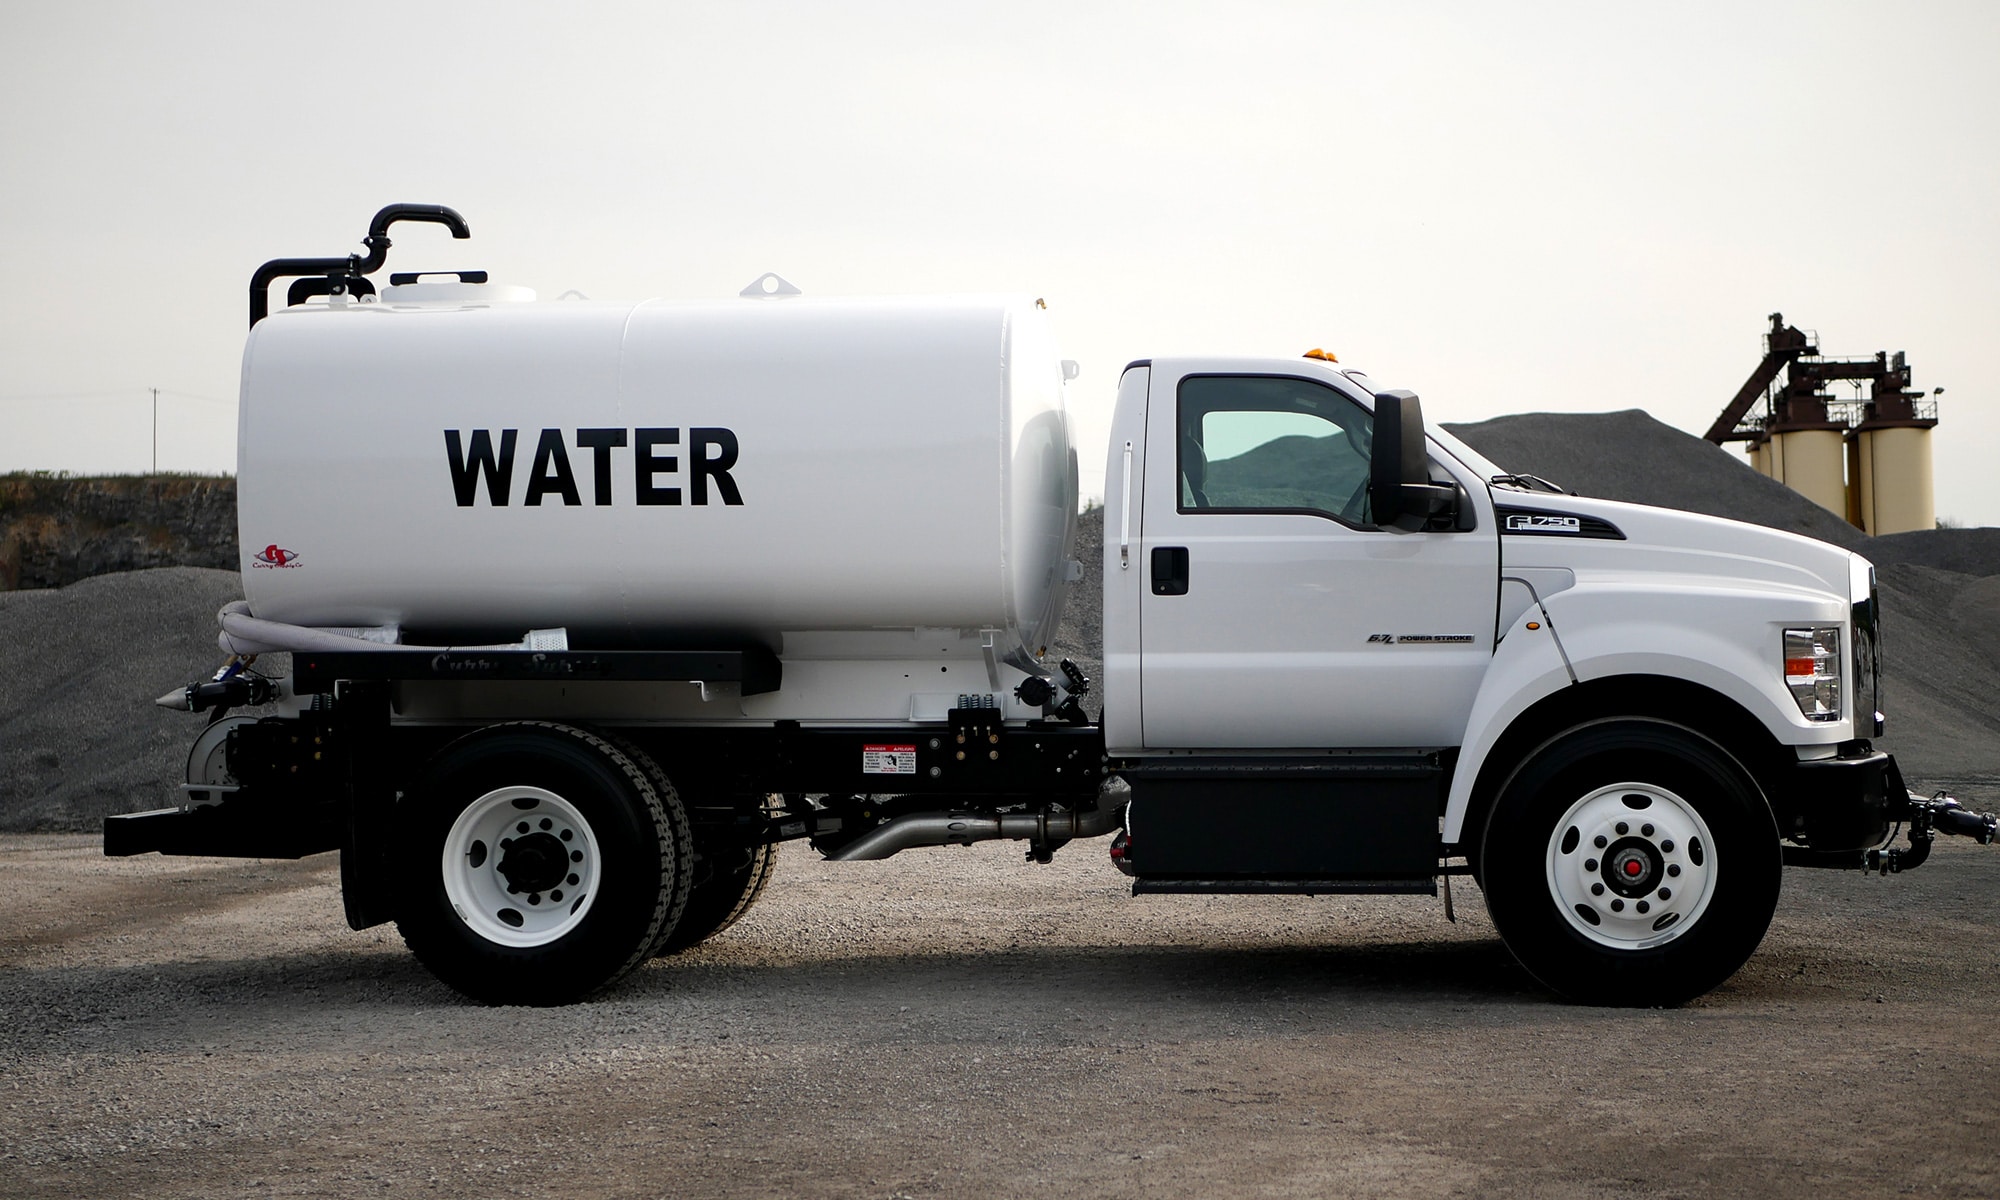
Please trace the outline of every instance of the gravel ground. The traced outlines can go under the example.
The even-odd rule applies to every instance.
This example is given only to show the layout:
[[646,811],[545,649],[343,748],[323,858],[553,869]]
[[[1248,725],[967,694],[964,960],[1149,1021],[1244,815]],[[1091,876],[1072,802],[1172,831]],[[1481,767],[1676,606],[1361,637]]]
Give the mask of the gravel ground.
[[1948,842],[1921,871],[1891,879],[1795,870],[1764,947],[1729,984],[1676,1011],[1595,1010],[1554,1003],[1515,966],[1462,883],[1456,925],[1422,898],[1129,897],[1096,841],[1069,847],[1048,867],[1025,866],[1009,844],[910,853],[882,863],[830,864],[791,844],[764,902],[708,946],[646,967],[600,1001],[558,1010],[474,1009],[431,980],[386,930],[346,931],[331,856],[294,863],[102,858],[84,836],[0,837],[11,900],[0,933],[0,1196],[1069,1196],[1854,1197],[1999,1195],[2000,917],[1992,902],[1996,852]]

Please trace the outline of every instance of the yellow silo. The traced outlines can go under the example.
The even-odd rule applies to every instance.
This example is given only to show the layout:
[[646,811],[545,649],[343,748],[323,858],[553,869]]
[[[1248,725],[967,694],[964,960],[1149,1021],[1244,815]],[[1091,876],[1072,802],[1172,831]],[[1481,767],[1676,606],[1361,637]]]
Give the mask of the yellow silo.
[[1930,434],[1935,419],[1866,421],[1853,432],[1855,471],[1854,476],[1860,527],[1871,536],[1935,528],[1934,486]]
[[1768,465],[1764,472],[1839,516],[1847,516],[1844,427],[1830,422],[1815,423],[1771,427],[1765,455]]

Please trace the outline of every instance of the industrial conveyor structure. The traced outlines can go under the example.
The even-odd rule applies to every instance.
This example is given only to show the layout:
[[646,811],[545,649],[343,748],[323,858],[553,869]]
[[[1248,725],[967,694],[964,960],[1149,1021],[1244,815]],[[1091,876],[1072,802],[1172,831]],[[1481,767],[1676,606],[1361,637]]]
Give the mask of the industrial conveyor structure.
[[[1763,358],[1705,435],[1714,444],[1745,440],[1752,465],[1872,535],[1933,528],[1936,524],[1930,432],[1938,424],[1935,394],[1910,389],[1911,373],[1904,352],[1880,352],[1866,359],[1831,359],[1820,356],[1816,335],[1785,324],[1780,313],[1772,313]],[[1843,402],[1825,389],[1836,381],[1856,384],[1857,399]],[[1862,382],[1869,387],[1865,400],[1857,395]]]

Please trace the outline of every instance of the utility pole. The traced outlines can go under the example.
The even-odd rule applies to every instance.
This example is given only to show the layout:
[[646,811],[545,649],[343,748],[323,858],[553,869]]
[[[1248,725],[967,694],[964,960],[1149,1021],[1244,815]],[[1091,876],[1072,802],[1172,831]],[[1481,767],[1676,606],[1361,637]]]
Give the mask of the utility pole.
[[158,441],[158,398],[159,390],[156,386],[150,389],[152,397],[152,473],[157,475],[158,471],[157,453]]

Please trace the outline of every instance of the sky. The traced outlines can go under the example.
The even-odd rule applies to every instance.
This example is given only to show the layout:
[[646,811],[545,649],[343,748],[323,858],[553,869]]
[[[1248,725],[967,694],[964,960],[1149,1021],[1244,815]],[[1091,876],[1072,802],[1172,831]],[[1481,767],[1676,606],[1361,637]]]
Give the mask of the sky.
[[1770,312],[1817,334],[1830,357],[1907,350],[1918,389],[1944,388],[1935,445],[1938,514],[1964,524],[2000,524],[2000,73],[2000,5],[1973,2],[1688,4],[1004,3],[431,4],[3,3],[0,16],[0,470],[146,471],[156,458],[160,470],[233,471],[234,411],[250,273],[266,258],[353,253],[373,211],[390,202],[446,203],[467,216],[475,239],[456,244],[437,226],[398,225],[388,269],[479,267],[550,299],[573,288],[595,299],[725,298],[772,270],[814,295],[1015,291],[1045,298],[1065,354],[1083,368],[1070,393],[1087,493],[1101,493],[1106,432],[1119,369],[1130,359],[1188,353],[1296,354],[1324,346],[1383,385],[1418,391],[1430,421],[1474,421],[1513,412],[1636,409],[1700,434],[1756,366]]

